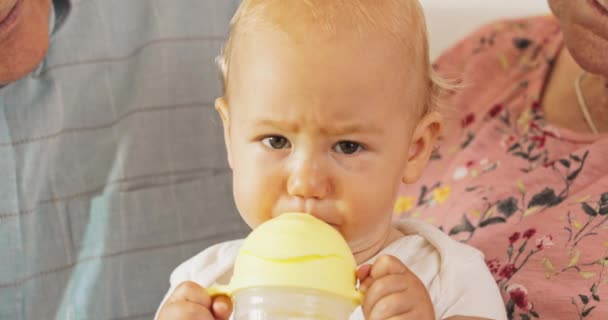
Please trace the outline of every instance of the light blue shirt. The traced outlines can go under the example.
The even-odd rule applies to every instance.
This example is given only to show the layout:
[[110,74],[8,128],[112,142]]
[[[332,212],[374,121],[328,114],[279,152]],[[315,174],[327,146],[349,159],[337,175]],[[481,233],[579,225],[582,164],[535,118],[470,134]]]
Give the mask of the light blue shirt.
[[85,0],[71,2],[55,0],[54,32],[50,49],[41,66],[28,77],[0,89],[0,260],[0,319],[148,319],[152,317],[169,285],[169,273],[180,263],[211,244],[243,236],[247,229],[236,213],[232,200],[230,172],[227,167],[219,120],[213,108],[213,101],[222,91],[214,59],[219,52],[232,14],[238,4],[237,0]]

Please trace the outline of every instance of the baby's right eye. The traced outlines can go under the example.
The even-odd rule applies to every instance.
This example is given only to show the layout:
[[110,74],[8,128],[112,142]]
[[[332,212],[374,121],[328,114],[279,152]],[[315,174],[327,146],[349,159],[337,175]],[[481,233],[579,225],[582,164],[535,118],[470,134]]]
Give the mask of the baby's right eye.
[[267,146],[274,149],[280,149],[289,148],[290,144],[288,140],[284,137],[280,136],[268,136],[262,139],[262,143]]

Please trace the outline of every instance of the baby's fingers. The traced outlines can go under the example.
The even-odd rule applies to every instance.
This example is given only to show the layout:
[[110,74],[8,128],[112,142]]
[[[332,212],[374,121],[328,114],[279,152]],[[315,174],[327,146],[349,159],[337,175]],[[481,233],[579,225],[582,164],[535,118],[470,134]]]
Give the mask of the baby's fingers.
[[[395,315],[403,312],[403,309],[411,304],[408,298],[408,294],[409,284],[403,275],[390,275],[374,280],[371,284],[365,294],[362,306],[363,312],[366,316],[366,319],[379,319],[377,318],[370,317],[375,314],[390,314]],[[396,295],[401,298],[397,301]]]
[[157,319],[160,320],[215,320],[213,316],[209,310],[205,307],[199,304],[191,302],[184,300],[178,301],[165,303],[161,310]]
[[388,255],[384,255],[377,259],[377,261],[373,265],[371,269],[370,276],[373,278],[377,279],[383,276],[391,274],[401,274],[410,273],[409,269],[398,259],[396,257]]
[[402,274],[409,275],[413,275],[411,272],[400,260],[393,256],[387,255],[379,257],[371,267],[367,265],[361,267],[357,272],[357,276],[361,282],[360,285],[360,290],[365,293],[369,288],[374,279],[378,279],[388,275],[397,275]]
[[229,297],[225,296],[218,296],[213,299],[212,305],[212,309],[214,316],[215,314],[216,319],[225,320],[229,319],[230,315],[231,315],[233,306],[232,307],[232,302]]
[[209,296],[204,288],[193,282],[188,281],[182,283],[176,288],[168,299],[167,303],[182,301],[186,301],[201,305],[208,309],[211,307],[211,297]]
[[398,316],[403,316],[409,313],[413,308],[412,304],[405,300],[406,298],[402,292],[397,292],[380,298],[380,299],[371,309],[364,313],[366,319],[371,320],[400,319],[402,318]]

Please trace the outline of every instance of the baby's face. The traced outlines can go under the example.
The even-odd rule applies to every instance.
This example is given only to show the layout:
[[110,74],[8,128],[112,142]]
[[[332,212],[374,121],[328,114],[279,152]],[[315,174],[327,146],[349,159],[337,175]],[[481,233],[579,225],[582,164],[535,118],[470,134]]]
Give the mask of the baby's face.
[[390,225],[395,197],[408,163],[412,135],[419,118],[413,110],[419,110],[421,101],[419,74],[407,73],[412,62],[393,41],[381,40],[376,36],[352,34],[322,38],[313,34],[307,39],[287,39],[276,31],[264,30],[238,39],[232,56],[228,102],[224,121],[227,131],[227,145],[234,176],[234,195],[239,212],[251,227],[286,212],[308,212],[332,225],[344,236],[355,253],[383,240]]

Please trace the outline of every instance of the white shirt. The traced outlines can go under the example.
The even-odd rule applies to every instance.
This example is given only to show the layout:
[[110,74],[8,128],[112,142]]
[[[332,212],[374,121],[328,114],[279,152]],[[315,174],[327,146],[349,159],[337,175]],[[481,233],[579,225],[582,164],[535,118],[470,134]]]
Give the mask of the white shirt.
[[[381,255],[391,255],[396,257],[418,276],[427,289],[432,301],[437,319],[444,319],[458,315],[500,320],[506,319],[504,304],[496,283],[486,266],[482,253],[473,248],[453,240],[435,227],[417,220],[407,219],[395,223],[395,227],[406,235],[388,246],[366,263],[372,263]],[[165,300],[179,284],[185,281],[193,281],[206,288],[215,283],[227,283],[231,275],[234,261],[244,240],[237,240],[219,244],[211,247],[183,263],[172,273],[170,281],[171,287],[166,296]],[[359,306],[349,319],[353,320],[365,319]]]

